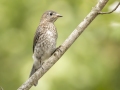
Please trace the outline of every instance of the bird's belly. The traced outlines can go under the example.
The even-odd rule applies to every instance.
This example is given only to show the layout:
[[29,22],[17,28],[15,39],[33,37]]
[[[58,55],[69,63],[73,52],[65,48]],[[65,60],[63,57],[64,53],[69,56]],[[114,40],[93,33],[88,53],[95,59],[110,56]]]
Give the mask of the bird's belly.
[[44,60],[49,58],[55,50],[56,48],[55,43],[51,42],[53,43],[51,43],[45,46],[47,47],[44,47],[43,56],[41,56],[41,59]]
[[55,50],[56,48],[56,40],[53,38],[49,39],[45,39],[44,41],[38,42],[36,46],[35,47],[34,53],[35,57],[44,61],[46,59],[48,59]]

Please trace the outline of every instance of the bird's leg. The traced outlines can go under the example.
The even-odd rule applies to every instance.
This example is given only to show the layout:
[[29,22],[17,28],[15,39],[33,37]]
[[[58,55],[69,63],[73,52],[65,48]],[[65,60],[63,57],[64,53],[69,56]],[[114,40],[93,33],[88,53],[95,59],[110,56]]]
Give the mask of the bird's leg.
[[51,55],[52,55],[57,51],[63,52],[59,49],[61,46],[60,44],[59,48],[58,46]]
[[56,48],[52,55],[53,55],[59,59],[60,57],[60,53],[61,55],[62,50],[60,49],[61,45],[60,46]]
[[61,45],[58,47],[57,47],[55,51],[62,52],[61,48],[60,50]]
[[40,59],[40,69],[41,67],[44,71],[44,68],[42,66],[44,62],[43,63]]

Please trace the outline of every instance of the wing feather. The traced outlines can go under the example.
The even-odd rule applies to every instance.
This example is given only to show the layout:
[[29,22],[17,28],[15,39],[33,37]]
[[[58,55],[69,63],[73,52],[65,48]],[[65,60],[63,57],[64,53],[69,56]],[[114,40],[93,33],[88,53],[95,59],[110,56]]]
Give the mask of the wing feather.
[[40,27],[38,27],[35,34],[33,41],[33,52],[34,54],[34,50],[39,38],[41,34],[40,33]]

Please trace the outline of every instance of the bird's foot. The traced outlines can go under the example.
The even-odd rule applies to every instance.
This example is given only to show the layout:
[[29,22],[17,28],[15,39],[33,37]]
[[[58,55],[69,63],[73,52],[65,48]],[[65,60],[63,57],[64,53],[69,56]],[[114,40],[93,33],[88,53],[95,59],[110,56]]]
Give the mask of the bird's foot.
[[60,58],[60,53],[61,55],[62,50],[60,49],[61,45],[58,47],[57,47],[53,54],[55,56],[59,58]]
[[60,46],[55,49],[55,51],[50,55],[53,55],[56,51],[61,52],[63,51],[60,50],[61,44]]
[[40,69],[41,67],[44,72],[44,70],[43,66],[44,62],[42,64],[41,62],[41,66]]

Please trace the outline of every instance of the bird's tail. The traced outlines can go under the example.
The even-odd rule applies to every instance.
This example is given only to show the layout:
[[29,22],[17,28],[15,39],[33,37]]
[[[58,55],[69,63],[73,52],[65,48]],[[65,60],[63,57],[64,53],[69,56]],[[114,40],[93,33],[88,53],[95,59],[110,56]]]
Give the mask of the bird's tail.
[[[31,72],[29,76],[30,78],[37,70],[36,68],[35,70],[34,64],[31,70]],[[38,82],[39,81],[34,81],[34,86],[37,86]]]

